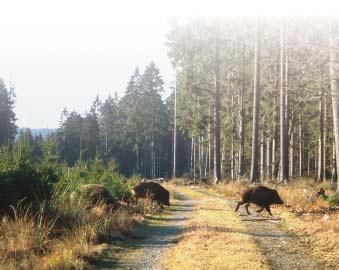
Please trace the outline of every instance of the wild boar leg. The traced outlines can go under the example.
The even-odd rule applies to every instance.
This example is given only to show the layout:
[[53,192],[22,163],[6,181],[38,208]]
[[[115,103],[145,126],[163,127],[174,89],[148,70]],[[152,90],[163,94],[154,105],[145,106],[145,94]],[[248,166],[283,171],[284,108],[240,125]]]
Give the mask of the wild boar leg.
[[237,212],[240,206],[241,205],[245,203],[242,201],[240,201],[240,203],[239,201],[235,210],[235,212]]
[[257,212],[261,212],[265,209],[264,208],[263,206],[262,208],[256,211]]
[[272,215],[271,211],[270,210],[270,206],[268,205],[269,206],[265,206],[265,208],[270,215]]
[[251,203],[247,203],[245,206],[246,211],[248,215],[252,215],[251,214],[248,209],[248,208],[250,204]]

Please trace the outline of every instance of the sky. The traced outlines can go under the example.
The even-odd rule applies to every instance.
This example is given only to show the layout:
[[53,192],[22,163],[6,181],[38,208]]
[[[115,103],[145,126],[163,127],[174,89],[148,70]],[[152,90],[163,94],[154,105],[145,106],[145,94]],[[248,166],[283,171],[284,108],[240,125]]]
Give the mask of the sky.
[[168,94],[174,72],[168,56],[165,44],[166,36],[170,29],[169,20],[174,17],[219,16],[313,16],[337,15],[339,5],[339,1],[285,0],[236,0],[232,1],[206,0],[95,0],[29,0],[0,0],[0,76],[8,86],[10,82],[14,85],[17,98],[15,111],[18,119],[17,123],[20,127],[41,128],[57,128],[61,112],[65,108],[83,113],[88,110],[97,94],[103,99],[117,92],[120,97],[124,94],[128,80],[137,66],[142,70],[153,60],[159,68],[165,83],[165,92]]

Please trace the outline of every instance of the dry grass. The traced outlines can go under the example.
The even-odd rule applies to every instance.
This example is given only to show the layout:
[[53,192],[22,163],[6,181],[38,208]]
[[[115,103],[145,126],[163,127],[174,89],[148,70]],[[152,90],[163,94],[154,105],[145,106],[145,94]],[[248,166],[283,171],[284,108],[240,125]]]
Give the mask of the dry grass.
[[179,188],[182,193],[187,194],[199,202],[199,206],[193,214],[192,218],[186,223],[186,231],[178,240],[177,244],[164,252],[163,258],[160,263],[163,269],[177,269],[183,270],[194,269],[267,269],[264,259],[257,249],[255,244],[249,235],[245,233],[246,229],[233,211],[233,209],[225,209],[225,203],[216,199],[212,199],[200,193],[181,187],[183,188]]
[[98,244],[104,241],[108,241],[115,237],[126,234],[132,230],[135,222],[133,214],[127,207],[113,211],[105,205],[98,205],[89,211],[77,212],[68,207],[61,208],[51,214],[48,209],[42,208],[35,214],[28,208],[13,208],[13,216],[4,216],[0,222],[0,269],[8,270],[27,269],[51,270],[88,269],[89,262],[97,260],[99,251],[106,246]]
[[171,180],[171,184],[173,184],[177,186],[182,186],[187,184],[188,180],[184,178],[174,178],[172,179]]
[[[334,195],[333,188],[330,183],[326,182],[320,183],[316,183],[312,180],[303,179],[305,180],[294,180],[288,184],[284,184],[272,182],[266,183],[259,183],[261,184],[278,190],[279,194],[285,203],[285,206],[291,208],[293,212],[303,213],[310,212],[314,212],[328,210],[330,206],[329,203],[321,198],[312,198],[312,195],[320,188],[324,188],[327,195]],[[251,186],[254,185],[246,181],[232,181],[228,182],[224,182],[218,185],[211,187],[218,192],[224,195],[225,197],[238,200],[242,191]]]
[[285,227],[300,237],[300,239],[310,245],[310,251],[312,255],[320,260],[326,261],[327,265],[332,269],[338,269],[339,261],[339,214],[337,213],[317,215],[311,214],[306,214],[298,217],[293,213],[284,211],[280,214],[283,219]]
[[146,215],[159,212],[161,211],[161,206],[157,203],[151,199],[151,195],[150,195],[145,198],[139,198],[137,201],[137,203],[133,210],[137,213],[144,215]]
[[244,190],[249,186],[249,183],[244,181],[231,181],[227,182],[223,182],[219,184],[212,186],[213,189],[222,194],[228,198],[238,198],[240,197],[240,193]]
[[315,183],[311,180],[296,180],[286,185],[280,185],[276,187],[279,193],[284,201],[286,206],[291,207],[292,211],[300,213],[311,212],[315,212],[325,210],[330,207],[329,203],[321,198],[312,198],[313,196],[319,188],[324,188],[327,195],[332,195],[333,193],[331,185],[327,182],[319,183]]
[[30,215],[30,209],[18,207],[19,208],[13,208],[13,213],[14,217],[10,218],[5,215],[0,222],[0,263],[1,269],[34,269],[34,267],[40,268],[41,264],[38,255],[46,253],[50,242],[50,236],[52,232],[54,222],[53,220],[45,221],[42,214],[43,210],[42,208],[36,216]]
[[[313,256],[327,262],[331,269],[338,269],[339,261],[339,213],[331,210],[328,202],[321,198],[316,198],[312,196],[320,187],[324,188],[327,195],[334,195],[333,187],[329,182],[315,183],[311,180],[304,179],[302,180],[295,180],[286,185],[271,183],[264,185],[277,189],[285,204],[285,208],[277,208],[279,215],[282,219],[285,228],[291,232],[299,236],[300,240],[310,246],[310,251]],[[239,194],[248,184],[233,182],[228,183],[223,183],[213,188],[227,197],[232,199],[239,198]]]

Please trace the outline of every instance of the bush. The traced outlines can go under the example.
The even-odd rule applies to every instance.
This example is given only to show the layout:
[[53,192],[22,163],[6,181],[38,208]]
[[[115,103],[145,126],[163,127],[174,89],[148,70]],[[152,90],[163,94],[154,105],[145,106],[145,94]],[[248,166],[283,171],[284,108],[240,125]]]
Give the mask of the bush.
[[102,184],[107,188],[111,195],[115,200],[128,200],[131,195],[130,193],[127,179],[119,173],[110,171],[105,169],[100,161],[96,159],[91,162],[86,163],[84,162],[77,162],[74,167],[69,167],[65,166],[61,177],[59,181],[55,186],[54,191],[55,197],[55,201],[59,204],[65,203],[69,201],[72,192],[78,192],[81,185],[90,184]]
[[122,200],[126,201],[126,200],[130,199],[131,194],[130,193],[126,178],[121,175],[117,173],[108,172],[106,171],[101,177],[99,182],[105,186],[110,192],[113,197],[117,200]]
[[330,206],[334,207],[332,206],[338,206],[339,204],[339,196],[338,194],[334,194],[336,195],[330,196],[326,199],[327,201],[330,205]]
[[28,204],[33,203],[33,206],[37,206],[41,201],[50,199],[53,189],[53,185],[58,179],[61,173],[60,167],[57,163],[56,160],[52,161],[44,158],[40,161],[35,161],[33,160],[30,146],[25,141],[21,141],[12,148],[5,146],[0,149],[0,206],[2,210],[9,211],[9,205],[15,205],[18,201],[22,201]]

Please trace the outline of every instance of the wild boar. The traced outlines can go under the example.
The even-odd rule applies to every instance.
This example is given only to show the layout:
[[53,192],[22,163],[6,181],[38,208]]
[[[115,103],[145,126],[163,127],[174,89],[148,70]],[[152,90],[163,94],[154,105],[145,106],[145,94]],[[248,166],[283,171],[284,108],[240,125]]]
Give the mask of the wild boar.
[[270,208],[270,205],[275,204],[282,204],[284,203],[280,197],[277,191],[264,186],[256,186],[258,187],[253,187],[246,190],[241,196],[242,200],[238,203],[236,208],[235,211],[237,211],[238,210],[240,205],[245,204],[246,213],[250,215],[248,208],[251,202],[261,207],[257,212],[260,212],[264,210],[262,209],[266,209],[269,214],[272,215]]
[[313,203],[319,198],[324,199],[322,200],[327,200],[329,195],[325,194],[325,190],[322,188],[320,188],[310,196],[308,196],[306,197],[308,201],[312,202]]
[[143,198],[150,196],[152,200],[157,202],[159,204],[170,206],[169,199],[169,192],[163,187],[159,184],[154,182],[141,182],[134,187],[132,191],[133,195],[132,195],[134,199]]
[[87,184],[85,185],[81,185],[79,188],[80,195],[91,204],[93,205],[103,203],[110,204],[114,204],[116,201],[111,195],[108,190],[103,186],[105,185],[95,184]]
[[329,199],[328,198],[328,196],[329,195],[325,194],[325,190],[322,188],[318,189],[318,190],[316,194],[316,197],[320,197],[324,199],[325,200]]

